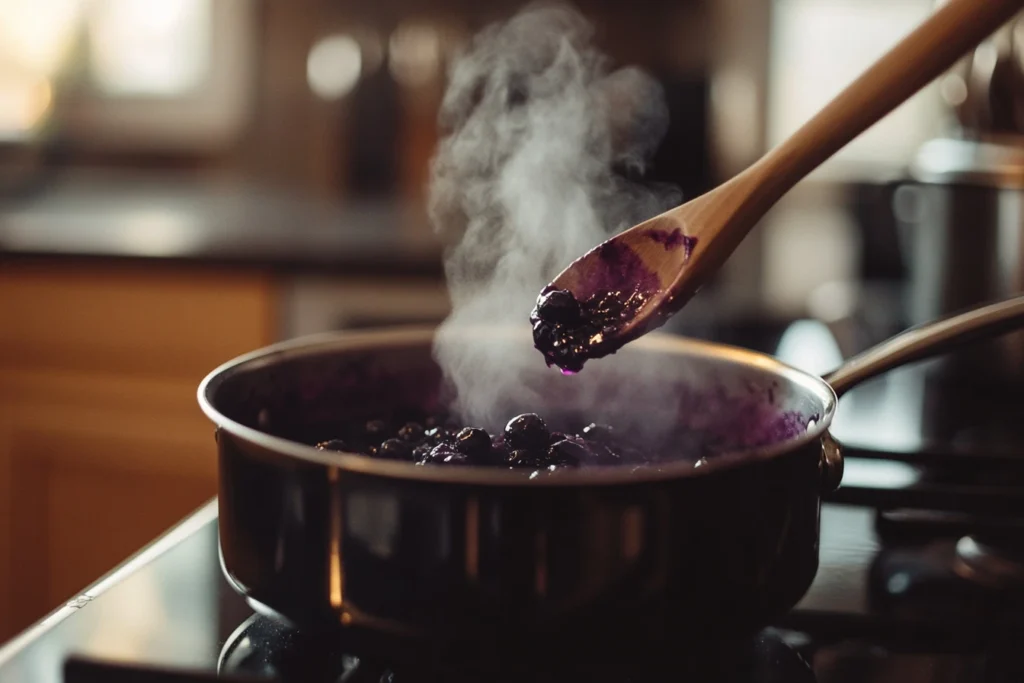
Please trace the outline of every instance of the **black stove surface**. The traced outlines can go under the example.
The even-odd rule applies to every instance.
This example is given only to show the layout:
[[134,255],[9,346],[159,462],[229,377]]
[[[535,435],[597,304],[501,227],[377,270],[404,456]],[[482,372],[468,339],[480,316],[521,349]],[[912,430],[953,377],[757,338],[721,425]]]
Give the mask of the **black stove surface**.
[[[0,681],[58,683],[229,680],[334,681],[396,683],[430,680],[603,681],[679,680],[730,683],[1007,683],[1024,681],[1016,656],[1024,642],[1010,617],[1019,613],[1006,600],[943,573],[941,562],[927,564],[913,544],[883,548],[874,527],[874,510],[830,503],[823,506],[821,564],[817,579],[797,609],[752,641],[698,657],[685,655],[685,644],[655,661],[615,662],[614,653],[595,653],[594,660],[569,668],[559,665],[522,672],[513,667],[482,675],[400,663],[400,656],[389,662],[359,660],[340,643],[294,632],[255,614],[222,578],[217,551],[216,504],[214,500],[106,578],[0,650]],[[954,540],[931,539],[929,547],[950,547]],[[900,595],[900,580],[905,588],[916,595]],[[917,575],[925,577],[921,587],[913,587]]]

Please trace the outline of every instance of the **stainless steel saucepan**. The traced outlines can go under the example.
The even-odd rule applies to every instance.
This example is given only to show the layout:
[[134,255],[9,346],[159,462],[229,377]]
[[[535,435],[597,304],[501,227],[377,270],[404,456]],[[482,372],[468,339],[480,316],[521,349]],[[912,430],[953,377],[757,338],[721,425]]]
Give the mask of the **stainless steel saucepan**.
[[[570,652],[606,647],[637,648],[669,642],[672,647],[754,633],[797,604],[812,582],[817,568],[820,498],[841,484],[843,457],[828,432],[839,396],[858,383],[894,367],[1023,325],[1024,297],[1016,297],[905,332],[851,360],[823,380],[753,351],[669,336],[650,336],[568,378],[547,369],[538,353],[535,371],[521,373],[522,395],[544,396],[543,405],[520,405],[510,396],[505,411],[578,411],[596,421],[649,423],[650,430],[690,428],[715,442],[716,453],[700,468],[687,459],[647,468],[584,468],[530,479],[529,472],[483,467],[423,466],[313,448],[346,421],[371,419],[407,409],[436,410],[444,400],[442,376],[432,357],[433,330],[394,330],[331,334],[286,342],[239,357],[216,369],[200,384],[198,402],[216,426],[220,460],[219,525],[222,566],[229,581],[257,610],[309,631],[340,634],[365,648],[421,645],[424,652]],[[530,344],[529,336],[501,330],[468,330],[465,343]]]

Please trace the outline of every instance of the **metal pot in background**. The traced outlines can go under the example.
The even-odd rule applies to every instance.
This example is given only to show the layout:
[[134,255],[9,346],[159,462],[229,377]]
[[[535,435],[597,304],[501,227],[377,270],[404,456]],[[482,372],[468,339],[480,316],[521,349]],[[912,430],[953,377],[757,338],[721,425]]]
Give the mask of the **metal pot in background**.
[[[987,141],[959,139],[934,139],[923,145],[911,167],[909,179],[898,186],[892,198],[908,275],[906,310],[909,325],[918,325],[952,312],[1024,292],[1024,138],[1006,137]],[[1024,381],[1024,333],[1019,332],[952,353],[931,363],[926,370],[930,377],[959,384],[1013,387]]]

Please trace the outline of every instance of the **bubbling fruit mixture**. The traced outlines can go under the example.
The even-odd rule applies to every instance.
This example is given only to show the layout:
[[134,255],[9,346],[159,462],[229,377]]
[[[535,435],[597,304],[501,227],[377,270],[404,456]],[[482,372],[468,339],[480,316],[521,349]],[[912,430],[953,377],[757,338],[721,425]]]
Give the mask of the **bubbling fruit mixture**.
[[[316,444],[317,449],[358,453],[381,459],[410,462],[420,465],[471,465],[520,469],[551,473],[584,466],[651,465],[660,460],[637,447],[634,441],[608,425],[591,423],[579,430],[568,432],[552,431],[541,417],[533,413],[525,413],[510,419],[500,434],[490,434],[482,428],[462,427],[452,420],[439,417],[429,417],[420,422],[409,422],[397,428],[382,420],[373,420],[362,426],[349,429],[345,438],[334,439]],[[690,453],[689,458],[697,466],[706,463],[706,459]]]

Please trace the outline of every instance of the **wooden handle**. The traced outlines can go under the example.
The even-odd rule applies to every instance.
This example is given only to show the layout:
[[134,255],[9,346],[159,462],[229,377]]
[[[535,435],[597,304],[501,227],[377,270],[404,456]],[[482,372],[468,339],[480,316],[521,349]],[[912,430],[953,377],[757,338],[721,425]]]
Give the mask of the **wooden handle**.
[[950,67],[961,57],[1024,7],[1024,0],[950,0],[882,57],[785,142],[770,152],[758,163],[761,189],[757,194],[765,193],[760,199],[773,203],[804,177],[861,133],[893,110]]

